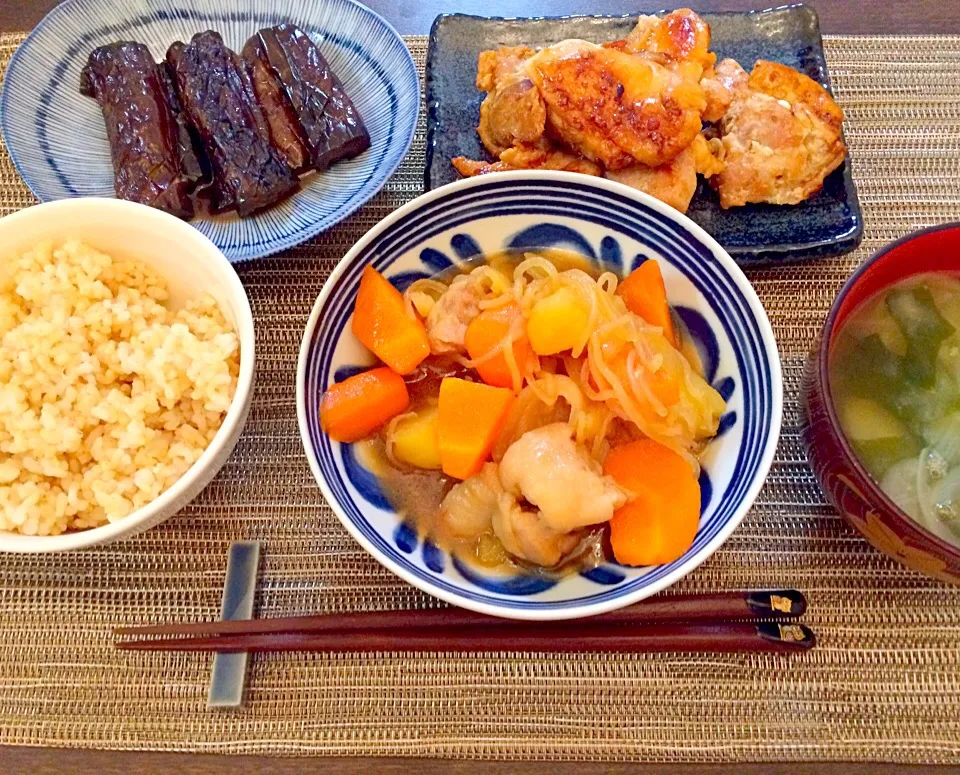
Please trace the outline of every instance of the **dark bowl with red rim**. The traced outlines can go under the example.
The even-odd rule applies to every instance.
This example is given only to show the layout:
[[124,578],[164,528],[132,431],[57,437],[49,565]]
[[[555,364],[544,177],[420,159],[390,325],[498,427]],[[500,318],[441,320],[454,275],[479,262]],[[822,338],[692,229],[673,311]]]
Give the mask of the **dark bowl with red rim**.
[[931,272],[960,272],[960,223],[951,223],[912,233],[883,248],[862,265],[851,277],[835,299],[817,344],[812,351],[804,372],[802,391],[805,411],[803,436],[811,466],[828,498],[841,514],[876,548],[904,564],[929,576],[953,583],[960,583],[960,549],[945,542],[914,521],[884,494],[857,458],[850,443],[841,429],[829,382],[829,366],[837,335],[854,310],[873,295],[909,276]]

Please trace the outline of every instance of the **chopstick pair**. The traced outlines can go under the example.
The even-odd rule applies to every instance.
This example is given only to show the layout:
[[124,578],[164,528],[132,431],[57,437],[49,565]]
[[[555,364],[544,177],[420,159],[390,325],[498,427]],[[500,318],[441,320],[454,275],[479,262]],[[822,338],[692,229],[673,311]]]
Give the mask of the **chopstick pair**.
[[172,624],[117,628],[115,635],[138,636],[142,639],[117,641],[118,650],[247,652],[268,651],[369,652],[399,651],[418,652],[513,652],[530,651],[556,653],[585,652],[786,652],[807,650],[815,644],[814,632],[794,620],[806,611],[806,600],[798,590],[773,590],[696,595],[658,596],[625,608],[577,621],[535,622],[497,618],[456,608],[333,614],[270,619]]

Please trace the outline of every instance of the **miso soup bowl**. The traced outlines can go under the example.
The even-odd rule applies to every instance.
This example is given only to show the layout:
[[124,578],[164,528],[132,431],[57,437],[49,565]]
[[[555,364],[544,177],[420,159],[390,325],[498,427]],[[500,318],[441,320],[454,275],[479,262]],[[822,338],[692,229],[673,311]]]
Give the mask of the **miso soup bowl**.
[[876,548],[905,565],[932,577],[954,583],[960,583],[960,550],[944,541],[914,521],[883,493],[857,458],[841,428],[829,381],[830,357],[839,332],[852,312],[869,297],[912,275],[937,271],[960,272],[960,222],[926,229],[909,235],[886,246],[864,263],[851,277],[839,293],[828,316],[819,340],[806,364],[803,381],[805,420],[803,436],[811,466],[829,500],[842,515]]
[[[781,422],[782,389],[780,364],[770,324],[753,288],[728,254],[702,229],[672,208],[620,184],[571,173],[517,172],[467,179],[436,189],[403,206],[368,232],[343,258],[323,288],[305,330],[298,365],[296,410],[307,459],[323,494],[346,529],[376,559],[406,581],[447,602],[492,615],[539,620],[580,617],[615,609],[649,596],[673,584],[705,561],[738,526],[758,493],[773,458]],[[326,387],[374,364],[373,356],[352,336],[350,324],[362,269],[370,263],[402,290],[413,281],[496,251],[560,247],[580,253],[600,268],[624,275],[647,257],[660,261],[670,300],[698,345],[708,379],[728,401],[718,434],[703,455],[702,515],[693,546],[677,561],[661,566],[627,567],[608,561],[600,567],[557,579],[523,573],[505,575],[479,570],[444,551],[396,514],[373,475],[364,469],[351,445],[331,441],[320,429],[319,403]]]

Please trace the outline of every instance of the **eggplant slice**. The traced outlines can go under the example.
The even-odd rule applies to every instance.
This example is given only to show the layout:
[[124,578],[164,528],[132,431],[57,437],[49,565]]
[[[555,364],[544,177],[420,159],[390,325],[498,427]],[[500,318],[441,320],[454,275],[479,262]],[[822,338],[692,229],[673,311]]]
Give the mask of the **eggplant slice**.
[[194,208],[190,197],[199,179],[193,166],[186,168],[178,146],[178,123],[172,107],[168,102],[158,67],[146,45],[129,41],[120,41],[93,49],[81,74],[80,92],[97,100],[104,118],[115,176],[114,186],[118,197],[151,206],[185,219],[192,217]]
[[179,99],[188,118],[196,130],[211,163],[213,174],[213,207],[218,211],[235,208],[242,217],[281,201],[299,188],[298,179],[281,152],[272,143],[268,121],[256,96],[251,76],[243,60],[225,45],[220,35],[212,30],[193,35],[190,44],[174,43],[167,52],[167,62],[175,79]]
[[[283,24],[261,30],[249,39],[243,50],[245,58],[262,83],[258,94],[269,112],[280,96],[286,97],[282,120],[272,122],[274,142],[284,149],[287,130],[298,130],[299,140],[309,153],[309,166],[322,171],[338,160],[355,157],[370,147],[370,138],[359,113],[329,65],[307,34],[294,25]],[[270,87],[265,80],[269,73],[275,83]]]
[[312,166],[311,159],[301,137],[302,131],[294,114],[282,86],[266,63],[266,58],[260,38],[255,35],[245,45],[242,51],[242,55],[249,68],[255,92],[267,118],[273,144],[283,155],[289,166],[298,173],[306,170]]
[[174,76],[167,62],[161,62],[158,66],[159,76],[168,103],[171,108],[176,125],[177,148],[183,172],[198,188],[209,184],[212,179],[210,164],[197,132],[184,111],[178,95]]

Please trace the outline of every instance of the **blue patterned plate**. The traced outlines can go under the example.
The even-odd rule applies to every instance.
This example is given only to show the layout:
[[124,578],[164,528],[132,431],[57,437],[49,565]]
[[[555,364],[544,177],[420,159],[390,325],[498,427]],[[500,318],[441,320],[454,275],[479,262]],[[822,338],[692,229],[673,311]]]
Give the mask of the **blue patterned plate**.
[[[376,559],[410,583],[446,601],[486,613],[514,618],[559,619],[589,615],[624,606],[662,590],[701,564],[739,524],[759,491],[773,458],[781,422],[782,386],[780,363],[769,321],[752,287],[728,254],[696,224],[655,199],[607,181],[568,173],[520,172],[473,178],[441,187],[405,205],[368,232],[340,262],[317,300],[305,332],[298,363],[297,406],[300,429],[310,466],[325,496],[346,528]],[[373,364],[372,357],[351,333],[349,325],[363,267],[370,263],[399,287],[482,254],[509,249],[554,246],[575,250],[606,269],[623,275],[648,257],[660,261],[670,299],[698,344],[708,379],[728,401],[720,432],[703,455],[702,516],[694,544],[682,558],[665,566],[630,568],[610,562],[593,570],[557,581],[524,575],[492,575],[462,563],[422,537],[395,514],[374,477],[360,465],[351,445],[333,442],[321,432],[318,415],[321,393],[331,384]]]
[[193,34],[210,28],[218,31],[235,51],[259,28],[283,22],[296,23],[313,38],[355,102],[371,135],[372,147],[355,159],[334,165],[329,171],[303,178],[301,191],[282,204],[244,220],[232,213],[192,222],[213,241],[232,262],[271,254],[309,239],[349,215],[375,195],[400,164],[412,141],[419,108],[419,79],[413,60],[403,41],[385,20],[353,0],[250,0],[226,2],[215,0],[68,0],[49,13],[16,51],[6,72],[0,106],[0,129],[18,172],[41,202],[77,196],[114,196],[113,176],[104,124],[96,101],[78,94],[80,72],[92,48],[124,38],[144,42],[159,61],[174,40],[188,41]]

